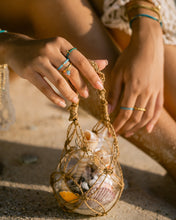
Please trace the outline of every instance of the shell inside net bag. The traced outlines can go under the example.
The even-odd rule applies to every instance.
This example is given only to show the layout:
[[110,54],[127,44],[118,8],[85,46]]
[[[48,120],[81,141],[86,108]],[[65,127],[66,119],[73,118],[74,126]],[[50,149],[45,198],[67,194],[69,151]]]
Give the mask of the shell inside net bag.
[[[70,118],[72,122],[68,127],[67,136],[62,154],[56,171],[51,174],[51,184],[56,198],[59,204],[64,210],[82,214],[85,215],[104,215],[113,207],[120,198],[123,188],[123,178],[121,168],[117,160],[119,154],[117,140],[112,126],[109,120],[105,120],[106,123],[102,120],[95,125],[92,130],[88,130],[82,131],[77,119],[77,107],[75,103],[71,105],[72,110]],[[100,100],[104,98],[100,95]],[[106,107],[105,102],[103,105]]]

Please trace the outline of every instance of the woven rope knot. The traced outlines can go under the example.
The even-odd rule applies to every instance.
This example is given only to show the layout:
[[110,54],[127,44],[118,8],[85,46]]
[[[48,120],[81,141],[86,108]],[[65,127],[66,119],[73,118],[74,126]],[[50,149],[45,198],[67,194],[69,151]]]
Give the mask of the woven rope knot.
[[102,217],[103,216],[107,215],[107,212],[103,212],[105,213],[102,213]]
[[72,146],[71,145],[69,149],[67,149],[67,153],[69,153],[77,149],[76,147]]
[[82,148],[81,146],[81,150],[85,152],[89,151],[88,150],[87,146],[83,146]]
[[107,168],[107,167],[103,170],[104,174],[109,175],[110,175],[114,172],[113,171],[111,168]]
[[80,196],[80,199],[83,201],[89,200],[88,199],[86,194],[84,194]]
[[62,179],[65,179],[66,175],[63,171],[60,171],[60,175],[64,178]]
[[74,121],[76,124],[78,120],[78,112],[77,114],[78,110],[78,104],[72,103],[69,109],[70,110],[70,114],[69,121]]

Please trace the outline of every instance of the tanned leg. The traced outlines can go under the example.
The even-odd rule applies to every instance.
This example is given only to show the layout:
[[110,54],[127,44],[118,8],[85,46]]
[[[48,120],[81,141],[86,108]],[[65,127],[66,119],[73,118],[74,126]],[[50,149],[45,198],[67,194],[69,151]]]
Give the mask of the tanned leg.
[[164,86],[165,94],[165,107],[170,114],[174,119],[176,122],[176,61],[176,46],[167,46],[169,45],[165,46],[165,88]]

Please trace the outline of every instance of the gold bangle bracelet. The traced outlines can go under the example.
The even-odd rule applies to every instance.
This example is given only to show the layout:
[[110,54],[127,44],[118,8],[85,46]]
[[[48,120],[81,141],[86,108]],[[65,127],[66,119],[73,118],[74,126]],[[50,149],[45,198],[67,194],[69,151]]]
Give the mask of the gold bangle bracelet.
[[160,10],[159,9],[155,7],[151,7],[146,5],[140,5],[137,4],[130,6],[126,8],[126,12],[128,16],[129,11],[133,10],[134,9],[141,8],[153,11],[154,12],[158,15],[160,21],[161,19]]
[[[146,2],[153,5],[155,4],[151,1],[147,0],[133,0],[135,1],[131,1],[126,4],[127,6],[135,3],[136,2]],[[161,6],[159,4],[158,8],[159,10]]]

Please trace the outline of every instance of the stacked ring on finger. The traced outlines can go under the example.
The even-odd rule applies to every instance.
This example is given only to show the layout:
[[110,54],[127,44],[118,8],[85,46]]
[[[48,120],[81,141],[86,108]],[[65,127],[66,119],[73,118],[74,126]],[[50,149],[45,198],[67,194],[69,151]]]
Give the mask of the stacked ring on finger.
[[64,64],[62,64],[56,69],[59,70],[64,67],[64,66],[68,61],[69,63],[69,58],[68,58],[62,63]]
[[74,50],[78,49],[74,47],[74,48],[69,49],[71,50],[67,50],[66,58],[68,58],[70,54],[73,50]]
[[145,112],[147,110],[144,108],[134,106],[136,107],[132,108],[134,107],[125,107],[121,106],[120,109],[127,110],[132,110],[132,111],[136,110]]
[[[69,68],[73,65],[68,61],[70,61],[68,57],[57,69],[58,70],[62,73],[65,73],[69,76],[71,72],[70,72]],[[66,64],[69,63],[66,67],[65,67],[65,63]],[[63,70],[60,69],[64,68]]]
[[64,67],[66,68],[62,71],[63,75],[65,73],[69,76],[71,73],[70,68],[72,65],[70,62],[67,67]]
[[135,105],[134,110],[142,111],[145,112],[147,110],[145,108],[137,107]]

